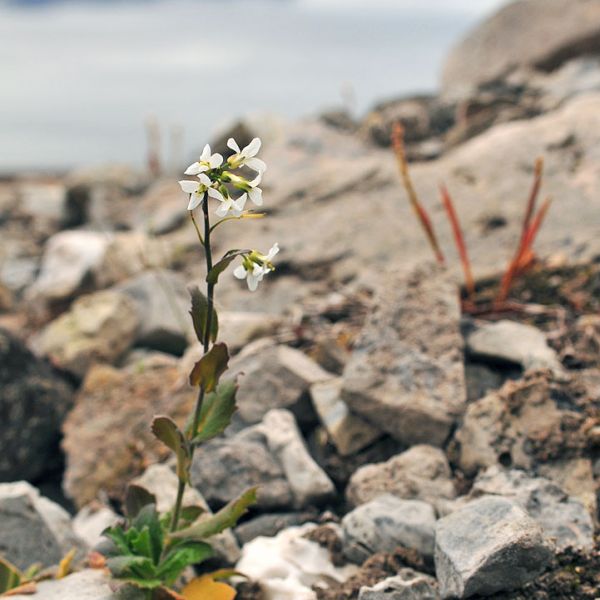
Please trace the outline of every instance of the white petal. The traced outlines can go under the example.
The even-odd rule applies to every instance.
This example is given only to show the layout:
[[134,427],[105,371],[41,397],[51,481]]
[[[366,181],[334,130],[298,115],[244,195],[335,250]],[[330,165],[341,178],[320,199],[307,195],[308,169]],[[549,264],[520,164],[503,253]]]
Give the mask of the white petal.
[[226,200],[225,199],[220,191],[216,190],[215,188],[209,187],[207,191],[209,196],[218,200],[222,201]]
[[262,172],[258,172],[257,176],[252,180],[247,183],[252,187],[255,187],[259,185],[261,183],[263,174]]
[[254,291],[257,289],[260,279],[252,274],[249,273],[247,277],[247,281],[248,287],[250,291]]
[[240,216],[244,209],[245,204],[247,200],[247,194],[244,194],[236,200],[232,200],[232,206],[233,210],[232,211],[235,216]]
[[251,188],[248,193],[250,199],[255,205],[259,206],[263,205],[262,192],[261,188],[255,187],[256,188]]
[[234,139],[235,138],[229,138],[227,142],[227,146],[231,149],[235,151],[237,153],[241,152],[240,151],[239,145],[237,143]]
[[206,144],[204,148],[200,157],[201,162],[202,161],[209,161],[211,154],[210,144]]
[[240,265],[234,269],[233,274],[236,278],[241,279],[245,279],[247,275],[247,273],[243,265]]
[[266,171],[267,167],[266,163],[260,159],[256,158],[249,158],[244,163],[247,167],[256,171],[260,174],[264,173]]
[[209,162],[210,166],[212,169],[220,167],[224,160],[222,155],[218,153],[214,153],[210,158]]
[[212,181],[210,179],[206,174],[202,173],[198,174],[198,178],[202,184],[208,187],[212,185]]
[[196,207],[200,205],[204,197],[204,193],[200,194],[199,194],[193,193],[195,194],[191,194],[190,199],[188,206],[188,211],[194,210]]
[[231,201],[230,200],[221,202],[215,212],[219,217],[223,217],[227,216],[231,206]]
[[280,249],[278,243],[276,242],[269,251],[267,255],[267,261],[270,262],[278,253]]
[[242,156],[249,158],[254,157],[259,151],[261,146],[261,142],[260,138],[256,137],[242,150]]
[[189,175],[196,175],[201,172],[201,165],[197,162],[196,162],[192,164],[184,171],[184,174]]
[[185,180],[183,180],[178,182],[182,190],[187,193],[193,193],[197,191],[199,187],[199,185],[197,181]]

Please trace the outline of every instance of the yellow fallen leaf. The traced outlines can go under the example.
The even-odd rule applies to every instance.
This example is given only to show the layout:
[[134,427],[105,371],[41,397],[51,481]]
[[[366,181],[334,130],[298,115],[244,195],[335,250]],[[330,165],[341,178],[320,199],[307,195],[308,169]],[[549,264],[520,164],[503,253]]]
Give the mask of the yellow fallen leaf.
[[193,580],[185,587],[181,593],[186,600],[234,600],[236,593],[235,589],[227,584],[220,582],[214,580],[212,575],[204,575]]
[[61,579],[68,575],[71,571],[71,566],[77,550],[73,548],[63,557],[59,564],[56,574],[56,579]]

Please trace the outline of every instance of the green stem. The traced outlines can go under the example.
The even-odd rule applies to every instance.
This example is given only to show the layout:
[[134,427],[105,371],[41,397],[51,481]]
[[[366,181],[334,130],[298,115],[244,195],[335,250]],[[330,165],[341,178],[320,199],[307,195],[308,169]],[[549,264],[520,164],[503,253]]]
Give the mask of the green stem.
[[[208,208],[208,198],[205,199],[202,205],[204,226],[204,236],[202,236],[194,216],[190,210],[190,216],[196,230],[199,239],[204,247],[205,255],[206,271],[208,275],[212,268],[212,251],[210,239],[211,230],[210,219]],[[214,284],[207,283],[207,313],[204,331],[203,348],[205,354],[209,351],[210,339],[214,306]],[[189,439],[193,440],[197,433],[199,425],[201,411],[205,393],[203,386],[200,386],[196,403],[193,415],[192,427],[189,433]],[[177,530],[181,512],[183,497],[186,483],[180,480],[171,524],[170,531],[173,532]],[[195,450],[195,446],[193,443],[190,450],[192,460]]]

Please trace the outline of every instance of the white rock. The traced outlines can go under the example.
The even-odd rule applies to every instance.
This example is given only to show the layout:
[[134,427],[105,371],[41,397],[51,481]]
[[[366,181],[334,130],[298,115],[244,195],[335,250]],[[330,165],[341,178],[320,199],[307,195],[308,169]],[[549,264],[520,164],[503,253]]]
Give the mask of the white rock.
[[120,518],[114,511],[105,506],[100,506],[88,505],[81,509],[75,516],[72,521],[72,526],[75,533],[91,548],[95,547],[103,538],[102,533],[105,529],[115,524]]
[[332,442],[342,456],[348,456],[366,447],[382,435],[381,431],[363,419],[352,413],[341,397],[343,378],[337,378],[316,383],[309,388],[314,407]]
[[335,486],[326,474],[317,464],[309,454],[292,413],[284,409],[273,409],[266,414],[262,422],[263,430],[270,450],[280,463],[292,490],[296,506],[300,508],[313,504],[321,503],[335,493]]

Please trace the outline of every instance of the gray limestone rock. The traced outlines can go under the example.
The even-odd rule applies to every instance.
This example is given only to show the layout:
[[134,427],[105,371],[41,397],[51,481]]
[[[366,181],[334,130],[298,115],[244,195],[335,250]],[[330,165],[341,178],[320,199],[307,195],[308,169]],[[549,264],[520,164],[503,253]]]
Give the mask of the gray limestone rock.
[[459,325],[460,315],[458,288],[447,275],[436,266],[413,270],[408,276],[403,274],[390,274],[374,303],[371,313],[355,345],[353,355],[345,369],[342,397],[352,410],[401,442],[409,445],[426,443],[436,446],[443,445],[455,421],[463,411],[466,400],[462,347],[463,343]]
[[417,550],[422,555],[429,558],[433,557],[434,547],[434,534],[436,519],[435,510],[430,504],[417,500],[401,500],[394,496],[386,494],[356,508],[345,516],[342,521],[344,536],[344,554],[354,562],[361,564],[371,555],[380,552],[392,552],[399,546]]
[[378,583],[372,587],[364,587],[360,590],[358,600],[439,600],[440,596],[437,590],[437,584],[434,578],[409,568],[405,568],[400,570],[396,576],[390,577]]
[[552,556],[551,550],[545,545],[541,527],[516,502],[497,497],[486,497],[469,503],[462,508],[439,520],[436,526],[435,565],[442,598],[467,598],[476,594],[487,595],[502,591],[517,589],[540,574],[548,564]]

